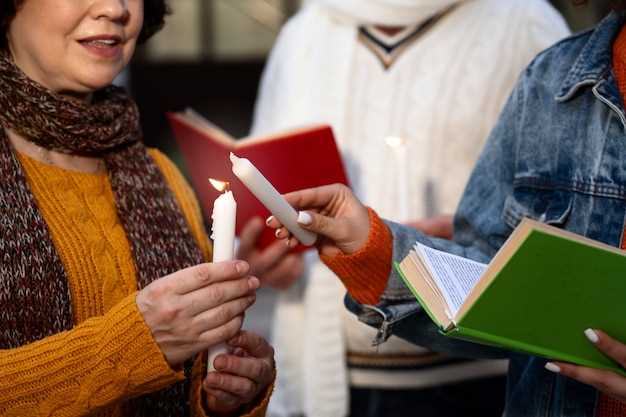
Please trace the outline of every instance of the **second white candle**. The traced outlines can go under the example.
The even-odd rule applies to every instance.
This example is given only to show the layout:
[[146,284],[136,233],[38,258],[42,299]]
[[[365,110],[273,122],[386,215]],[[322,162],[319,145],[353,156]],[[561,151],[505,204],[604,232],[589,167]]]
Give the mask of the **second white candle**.
[[314,244],[317,238],[315,234],[300,227],[297,222],[298,214],[294,208],[288,204],[286,200],[249,160],[244,158],[239,158],[231,152],[230,157],[233,172],[255,196],[281,223],[298,241],[304,245],[310,246]]

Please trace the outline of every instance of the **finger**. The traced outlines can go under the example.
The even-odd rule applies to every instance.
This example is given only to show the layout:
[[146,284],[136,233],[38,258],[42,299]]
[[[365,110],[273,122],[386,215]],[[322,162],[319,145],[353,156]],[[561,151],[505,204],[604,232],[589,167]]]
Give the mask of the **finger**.
[[277,229],[283,226],[282,225],[275,216],[271,215],[266,220],[266,225],[271,228],[276,229]]
[[198,337],[199,345],[198,351],[200,351],[216,345],[220,343],[223,343],[232,338],[240,331],[243,323],[243,315],[235,317],[227,323],[221,326],[214,328],[212,328],[204,332]]
[[214,283],[244,277],[249,271],[249,265],[244,261],[228,261],[217,263],[205,263],[181,270],[164,278],[172,282],[173,288],[177,294],[183,295]]
[[343,235],[345,235],[342,223],[331,217],[325,216],[319,213],[308,211],[299,212],[297,220],[299,225],[306,229],[335,241],[341,239]]
[[276,241],[278,242],[274,242],[259,254],[254,264],[255,268],[255,274],[260,275],[264,274],[271,269],[281,262],[289,251],[289,247],[288,247],[282,242]]
[[341,184],[334,184],[302,190],[290,193],[284,195],[285,199],[297,210],[307,210],[327,207],[335,198],[343,193],[346,186]]
[[264,227],[262,219],[258,217],[255,217],[246,223],[240,234],[240,243],[237,257],[240,259],[247,259],[254,250],[257,242],[263,231]]
[[284,227],[281,226],[280,228],[276,229],[275,233],[275,237],[279,239],[286,239],[290,237],[291,235],[289,231]]
[[274,351],[270,344],[262,337],[254,333],[247,331],[241,331],[234,337],[228,341],[228,344],[233,347],[239,347],[245,349],[248,353],[254,357],[259,358],[274,357]]
[[267,385],[271,382],[273,375],[274,368],[269,361],[252,357],[242,357],[234,355],[220,355],[215,359],[214,364],[217,371],[246,378],[255,382],[258,386],[263,387]]
[[234,318],[243,314],[248,308],[254,304],[256,298],[253,294],[249,296],[240,298],[225,303],[209,310],[203,312],[195,316],[190,320],[193,327],[198,334],[217,328],[229,322]]
[[254,381],[240,376],[219,372],[208,373],[203,383],[205,390],[217,390],[222,391],[236,398],[243,403],[251,402],[255,398],[259,391],[258,385]]
[[622,344],[605,333],[601,331],[593,329],[587,329],[584,333],[588,340],[594,344],[598,349],[619,363],[622,367],[626,368],[626,345]]
[[237,299],[251,294],[260,287],[260,282],[258,278],[254,277],[248,277],[237,280],[221,282],[207,286],[186,294],[180,298],[180,303],[189,306],[190,314],[194,316],[203,312],[221,305],[229,301]]
[[208,388],[203,384],[203,388],[207,394],[207,405],[209,409],[213,411],[222,413],[231,412],[238,408],[243,404],[240,398],[237,397],[230,393],[225,392],[221,390],[216,389]]
[[563,375],[576,380],[580,382],[594,387],[598,390],[607,394],[621,397],[626,396],[626,389],[620,387],[623,383],[623,377],[611,371],[600,369],[591,368],[558,362],[551,362],[546,365],[546,369]]
[[304,263],[300,255],[292,254],[286,257],[280,264],[263,275],[262,283],[277,289],[287,289],[304,273]]

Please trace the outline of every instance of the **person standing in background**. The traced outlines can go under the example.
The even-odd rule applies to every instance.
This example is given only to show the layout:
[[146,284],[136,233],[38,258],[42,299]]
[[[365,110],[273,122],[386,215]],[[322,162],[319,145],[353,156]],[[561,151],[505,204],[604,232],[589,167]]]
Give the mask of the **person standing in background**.
[[[364,203],[376,207],[381,216],[415,226],[431,234],[448,237],[452,230],[449,214],[454,211],[475,160],[519,74],[537,53],[569,34],[563,18],[544,0],[312,0],[284,27],[268,61],[258,97],[252,135],[265,134],[310,123],[329,123],[334,129],[353,190]],[[275,416],[333,417],[390,415],[485,416],[501,414],[506,362],[466,360],[435,354],[394,337],[375,347],[372,340],[382,341],[384,336],[361,323],[343,308],[344,286],[314,255],[307,255],[306,272],[297,282],[270,282],[277,287],[290,287],[279,296],[273,324],[273,343],[276,347],[279,376],[268,414]]]

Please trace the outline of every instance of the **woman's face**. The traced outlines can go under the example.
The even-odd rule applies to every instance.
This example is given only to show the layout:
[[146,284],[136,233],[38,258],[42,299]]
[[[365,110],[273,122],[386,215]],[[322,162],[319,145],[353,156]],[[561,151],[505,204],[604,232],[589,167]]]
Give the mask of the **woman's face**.
[[109,85],[127,64],[132,57],[143,22],[143,0],[24,0],[8,29],[7,35],[10,49],[16,64],[27,76],[53,91],[65,94],[82,96]]

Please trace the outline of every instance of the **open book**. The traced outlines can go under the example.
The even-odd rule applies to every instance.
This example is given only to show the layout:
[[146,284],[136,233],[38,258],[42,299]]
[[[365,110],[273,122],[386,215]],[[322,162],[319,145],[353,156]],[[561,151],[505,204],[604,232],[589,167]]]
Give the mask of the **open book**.
[[418,243],[405,259],[396,266],[406,284],[435,323],[444,334],[485,344],[493,345],[534,355],[591,367],[611,369],[626,375],[622,367],[595,348],[582,334],[586,328],[600,329],[617,339],[626,342],[626,252],[590,239],[528,219],[524,219],[488,265],[433,249]]
[[[192,185],[199,199],[207,219],[211,218],[211,213],[214,200],[219,196],[219,192],[209,185],[209,178],[229,182],[237,203],[237,223],[236,230],[238,235],[246,222],[256,215],[264,219],[270,214],[264,207],[232,173],[229,157],[230,152],[250,160],[274,186],[282,194],[301,189],[336,183],[349,184],[331,127],[325,125],[313,126],[261,137],[251,137],[237,140],[193,111],[187,110],[179,113],[168,113],[168,118],[191,178]],[[260,240],[260,247],[265,247],[275,241],[272,229],[266,228]]]

